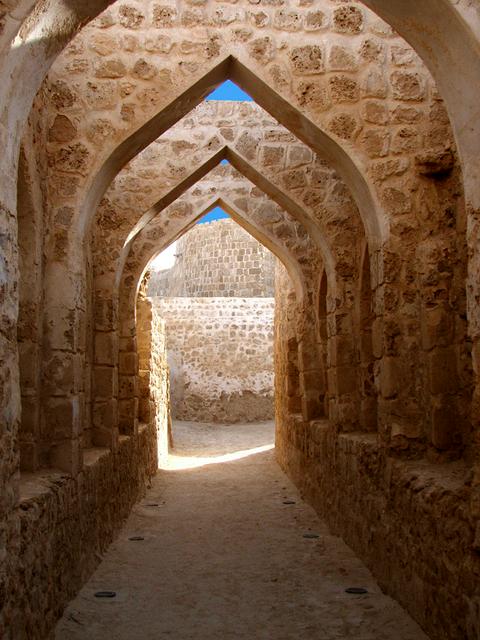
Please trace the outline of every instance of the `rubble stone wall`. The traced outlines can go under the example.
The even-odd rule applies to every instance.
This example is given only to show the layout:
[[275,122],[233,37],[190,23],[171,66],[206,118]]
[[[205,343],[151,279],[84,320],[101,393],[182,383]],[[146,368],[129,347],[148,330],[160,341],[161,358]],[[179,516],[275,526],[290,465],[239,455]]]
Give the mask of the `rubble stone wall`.
[[246,422],[256,422],[273,418],[273,322],[274,298],[180,298],[154,299],[153,312],[165,321],[167,334],[168,358],[170,367],[172,412],[173,417],[182,420],[225,423]]
[[[298,383],[297,331],[298,311],[294,295],[285,271],[279,267],[277,274],[275,315],[275,341],[276,457],[281,466],[316,510],[336,533],[367,563],[384,591],[399,601],[434,640],[475,640],[480,634],[480,613],[478,607],[478,577],[480,570],[480,542],[476,520],[471,508],[472,468],[465,461],[459,460],[444,464],[433,463],[424,457],[403,458],[387,447],[377,433],[341,433],[330,420],[304,420],[300,410],[300,389]],[[327,324],[332,324],[332,300],[327,299]]]
[[171,389],[171,407],[173,419],[220,423],[252,422],[273,419],[273,323],[274,301],[273,292],[275,256],[232,219],[222,219],[194,226],[179,241],[176,248],[176,261],[171,269],[151,273],[148,290],[153,302],[153,332],[160,332],[154,339],[161,343],[164,330],[166,337]]
[[99,559],[118,533],[134,504],[141,498],[157,468],[157,453],[153,426],[143,425],[135,437],[123,436],[115,453],[107,449],[93,448],[84,450],[84,466],[81,478],[74,478],[57,470],[44,470],[40,472],[22,474],[18,515],[18,563],[2,601],[8,631],[1,637],[10,640],[25,638],[32,640],[46,640],[68,601],[73,598],[98,565]]

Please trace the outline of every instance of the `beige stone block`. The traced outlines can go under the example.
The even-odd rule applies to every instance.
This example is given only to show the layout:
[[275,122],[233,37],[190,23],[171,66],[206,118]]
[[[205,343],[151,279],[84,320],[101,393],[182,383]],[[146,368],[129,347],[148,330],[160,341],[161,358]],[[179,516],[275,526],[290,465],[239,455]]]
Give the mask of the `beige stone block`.
[[151,413],[151,403],[149,398],[140,398],[139,403],[139,421],[148,424],[150,421],[152,416]]
[[45,425],[45,430],[53,440],[59,440],[78,437],[80,429],[80,414],[78,398],[74,397],[56,398],[52,398],[45,399],[43,407],[43,418]]
[[400,364],[398,358],[388,357],[384,357],[381,362],[380,371],[380,393],[384,399],[390,399],[396,397],[399,391],[401,380],[401,373]]
[[116,362],[118,350],[118,338],[116,333],[112,332],[95,332],[95,349],[94,360],[95,364],[98,364],[114,366]]
[[332,366],[355,366],[357,359],[357,357],[351,336],[340,335],[332,337],[330,341],[331,353],[331,362]]
[[393,90],[393,95],[395,99],[407,101],[419,101],[425,99],[425,81],[420,74],[412,72],[400,71],[396,71],[391,74],[391,83]]
[[290,54],[290,58],[294,71],[300,74],[307,74],[316,73],[324,71],[324,62],[323,51],[321,47],[317,45],[305,45],[305,46],[293,48]]
[[310,371],[300,374],[299,378],[302,391],[302,395],[310,393],[316,394],[318,396],[323,396],[325,392],[326,381],[324,372],[320,369]]
[[388,93],[388,84],[384,74],[378,71],[370,71],[364,78],[361,85],[362,94],[366,97],[379,98],[386,98]]
[[[131,29],[137,29],[141,27],[145,19],[145,17],[143,13],[135,7],[130,5],[122,5],[119,9],[119,21],[122,26]],[[155,9],[159,9],[156,6]]]
[[289,415],[294,415],[301,414],[302,410],[302,404],[300,396],[296,396],[298,397],[288,398],[286,404]]
[[116,399],[114,399],[107,401],[96,401],[93,406],[92,418],[94,427],[112,431],[116,429],[118,418],[118,403]]
[[439,304],[432,308],[427,308],[423,310],[421,324],[422,346],[424,349],[429,350],[437,346],[446,346],[452,343],[454,336],[454,320],[450,307]]
[[321,398],[316,394],[309,394],[306,396],[302,396],[301,403],[301,410],[304,420],[308,421],[316,419],[323,417],[324,413],[323,398]]
[[50,466],[68,473],[75,477],[79,474],[82,469],[83,464],[82,451],[79,439],[75,439],[71,440],[67,440],[57,443],[51,448],[49,457],[50,459]]
[[116,445],[117,435],[116,429],[111,429],[107,427],[99,426],[100,427],[94,426],[92,430],[92,443],[95,447],[99,447],[106,448],[114,450]]
[[356,368],[352,367],[342,366],[344,367],[336,367],[336,371],[337,391],[338,395],[341,395],[355,392],[358,387],[358,381],[357,372]]
[[107,78],[114,79],[123,77],[126,73],[126,68],[123,62],[119,59],[110,59],[108,60],[104,59],[98,61],[95,66],[95,70],[94,75],[99,78]]
[[129,434],[134,433],[135,427],[138,422],[137,418],[138,414],[138,399],[119,400],[119,432],[122,434]]
[[330,93],[333,103],[357,102],[359,98],[359,87],[356,81],[348,76],[344,75],[336,75],[329,78]]
[[362,135],[361,142],[364,149],[370,158],[377,158],[386,156],[388,154],[390,146],[390,133],[384,129],[366,129]]
[[455,347],[446,347],[436,349],[427,355],[427,362],[429,385],[431,393],[436,394],[452,393],[456,390],[458,385],[457,364],[457,357]]
[[136,349],[136,338],[131,336],[126,337],[122,336],[119,340],[119,348],[120,352],[134,352]]
[[136,352],[120,352],[119,357],[119,371],[120,375],[136,375],[138,371],[138,356]]
[[93,392],[96,398],[113,398],[117,396],[118,392],[117,373],[115,367],[98,366],[94,366],[94,385]]
[[299,356],[299,370],[304,372],[308,371],[317,370],[320,368],[322,362],[321,357],[316,345],[304,344],[300,341],[298,354]]
[[333,22],[334,30],[340,33],[347,34],[358,34],[362,32],[363,28],[364,18],[362,10],[358,6],[350,5],[335,8],[333,15]]
[[138,380],[137,376],[119,375],[119,398],[123,399],[130,398],[138,396]]

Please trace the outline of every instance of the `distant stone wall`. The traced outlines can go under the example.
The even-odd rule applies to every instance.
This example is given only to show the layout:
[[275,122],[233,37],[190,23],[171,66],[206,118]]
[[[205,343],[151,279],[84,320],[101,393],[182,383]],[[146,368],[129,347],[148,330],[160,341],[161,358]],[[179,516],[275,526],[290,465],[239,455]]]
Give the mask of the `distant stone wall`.
[[273,324],[274,298],[177,298],[156,298],[152,300],[153,327],[161,326],[163,319],[166,326],[171,388],[172,414],[175,419],[226,423],[262,421],[272,419],[274,414],[273,377]]
[[176,297],[274,297],[274,269],[275,259],[272,253],[235,222],[229,218],[216,221],[195,226],[177,242],[175,266],[171,269],[159,272],[152,272],[149,291],[149,296]]
[[193,227],[177,243],[175,265],[170,269],[158,272],[152,271],[148,287],[152,302],[152,349],[166,337],[170,380],[172,415],[174,419],[223,423],[250,422],[274,419],[273,371],[273,329],[275,256],[232,219],[222,219]]

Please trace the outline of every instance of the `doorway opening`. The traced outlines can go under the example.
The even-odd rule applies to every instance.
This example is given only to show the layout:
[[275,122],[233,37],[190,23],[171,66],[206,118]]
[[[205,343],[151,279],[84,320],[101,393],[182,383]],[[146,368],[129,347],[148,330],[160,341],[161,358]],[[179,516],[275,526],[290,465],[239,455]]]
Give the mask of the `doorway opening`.
[[[178,240],[157,256],[150,266],[147,295],[151,303],[152,324],[150,372],[150,396],[158,401],[166,393],[170,409],[168,438],[160,438],[164,446],[160,448],[160,466],[169,469],[187,468],[240,458],[274,448],[274,297],[276,257],[231,218],[221,207],[217,205]],[[160,391],[154,387],[159,383],[164,386]],[[216,455],[209,456],[209,446]],[[180,447],[182,455],[175,454]]]

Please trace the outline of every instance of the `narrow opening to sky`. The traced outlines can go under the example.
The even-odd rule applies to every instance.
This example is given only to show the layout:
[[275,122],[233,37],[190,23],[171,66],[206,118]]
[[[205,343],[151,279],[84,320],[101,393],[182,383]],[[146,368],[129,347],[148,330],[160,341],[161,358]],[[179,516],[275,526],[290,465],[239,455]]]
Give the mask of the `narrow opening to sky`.
[[[254,101],[251,97],[230,80],[227,80],[221,84],[210,94],[206,98],[207,101],[238,101],[242,102],[249,101]],[[230,217],[219,207],[215,207],[210,213],[200,219],[196,224],[201,224],[207,222]],[[219,163],[224,166],[229,164],[228,160],[223,160]]]
[[220,206],[216,206],[207,214],[197,221],[197,224],[202,224],[208,222],[214,221],[215,220],[228,218],[230,217]]
[[206,100],[211,100],[240,101],[254,101],[251,97],[230,80],[227,80],[216,88],[213,92],[206,97]]

